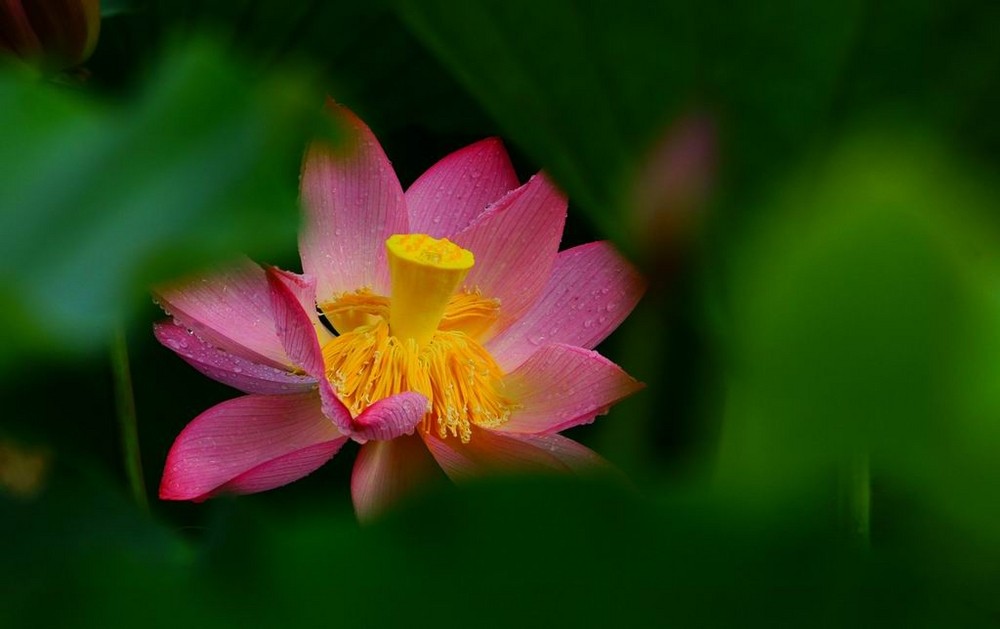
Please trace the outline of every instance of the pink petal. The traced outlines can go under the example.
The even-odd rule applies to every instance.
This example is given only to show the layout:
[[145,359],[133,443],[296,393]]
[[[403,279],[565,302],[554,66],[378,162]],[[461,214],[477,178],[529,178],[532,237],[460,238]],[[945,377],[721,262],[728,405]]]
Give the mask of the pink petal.
[[304,162],[300,185],[306,218],[300,236],[300,252],[304,271],[317,278],[319,303],[331,301],[339,294],[365,287],[371,288],[378,294],[388,294],[389,287],[384,242],[391,234],[408,233],[408,222],[403,192],[390,163],[370,129],[348,109],[329,100],[327,108],[343,133],[341,142],[334,147],[318,142],[309,147]]
[[510,193],[489,208],[467,228],[455,235],[453,240],[461,246],[472,251],[475,257],[475,265],[466,279],[466,287],[479,288],[486,297],[500,299],[500,321],[495,325],[494,332],[499,331],[521,316],[537,298],[544,286],[556,257],[566,215],[567,200],[543,175],[536,175],[523,186]]
[[206,411],[193,420],[179,435],[168,454],[159,495],[164,500],[201,500],[224,491],[248,492],[266,490],[286,484],[309,474],[333,456],[347,439],[329,421],[321,412],[319,398],[313,393],[289,395],[249,395],[224,402]]
[[463,482],[488,474],[521,473],[567,473],[582,474],[592,471],[613,469],[603,458],[578,443],[559,435],[520,435],[501,433],[475,428],[471,441],[465,445],[453,438],[442,439],[433,434],[422,434],[429,451],[448,476],[456,482]]
[[375,441],[363,445],[355,462],[351,483],[352,498],[358,518],[363,521],[369,521],[400,500],[414,493],[435,475],[437,466],[418,436],[396,438],[391,441]]
[[621,368],[594,351],[566,345],[554,344],[543,347],[533,354],[517,369],[504,378],[505,392],[519,405],[508,421],[495,430],[502,432],[536,434],[558,432],[579,424],[591,422],[599,414],[605,413],[615,403],[641,389],[643,385],[624,372]]
[[268,285],[263,271],[256,263],[244,258],[215,274],[156,288],[154,292],[159,303],[176,322],[192,330],[207,343],[247,360],[283,369],[289,368],[291,363],[274,329],[274,318]]
[[315,444],[294,452],[263,463],[240,475],[214,491],[213,495],[232,493],[237,494],[245,494],[261,492],[282,486],[305,476],[319,468],[333,457],[347,440],[343,438],[339,440]]
[[579,443],[573,440],[558,434],[544,434],[540,435],[517,435],[515,438],[529,444],[546,450],[574,473],[581,475],[599,472],[620,476],[620,471],[600,455]]
[[311,278],[290,273],[269,266],[266,271],[266,278],[270,287],[275,320],[275,328],[282,344],[291,360],[307,374],[315,379],[318,385],[323,411],[340,431],[348,435],[352,432],[350,412],[339,399],[326,377],[325,364],[312,319],[302,306],[302,294],[309,294]]
[[317,386],[314,377],[296,375],[288,371],[250,361],[212,346],[182,326],[169,322],[154,324],[154,332],[158,340],[165,346],[171,349],[192,366],[202,373],[213,379],[248,393],[277,394],[293,393],[311,390]]
[[607,242],[593,242],[560,252],[541,296],[521,318],[486,344],[487,349],[505,371],[513,370],[542,345],[553,343],[573,345],[591,349],[607,337],[628,315],[638,302],[645,288],[645,282],[636,269]]
[[428,409],[428,399],[417,392],[404,392],[375,402],[369,406],[354,420],[352,437],[361,444],[369,440],[387,441],[406,434],[412,434],[417,424],[422,420]]
[[307,315],[321,347],[335,337],[319,320],[319,312],[317,308],[316,287],[316,281],[314,277],[307,274],[298,274],[273,267],[275,272],[281,275],[285,284],[295,296],[302,309]]
[[440,160],[416,180],[407,190],[405,195],[409,216],[410,232],[423,233],[437,238],[450,236],[466,227],[492,203],[520,184],[501,141],[495,138],[488,138],[454,152]]
[[325,370],[317,327],[330,334],[318,321],[315,308],[315,281],[311,276],[295,274],[272,267],[266,267],[266,276],[271,293],[272,305],[275,317],[275,328],[279,339],[292,362],[317,379]]

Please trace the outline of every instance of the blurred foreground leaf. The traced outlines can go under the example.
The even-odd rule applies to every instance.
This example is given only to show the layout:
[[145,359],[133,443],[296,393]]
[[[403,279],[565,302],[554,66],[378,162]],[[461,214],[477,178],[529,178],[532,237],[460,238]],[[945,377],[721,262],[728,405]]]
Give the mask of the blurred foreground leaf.
[[291,246],[295,239],[297,174],[301,151],[323,100],[309,88],[304,76],[289,73],[256,78],[210,45],[196,44],[172,50],[139,95],[122,106],[107,106],[9,75],[0,75],[0,102],[4,140],[0,145],[0,325],[6,335],[0,351],[0,369],[20,352],[86,350],[105,340],[113,325],[129,311],[147,284],[241,252],[265,255]]
[[873,544],[893,518],[880,510],[880,496],[899,495],[950,523],[957,537],[973,536],[995,560],[1000,554],[1000,468],[995,464],[1000,447],[1000,283],[1000,231],[997,224],[998,193],[988,175],[956,159],[946,148],[919,131],[896,132],[885,130],[857,134],[822,160],[812,163],[760,210],[762,220],[732,264],[732,363],[726,430],[721,462],[723,478],[756,495],[800,491],[803,486],[822,487],[832,472],[856,455],[870,456],[873,479]]
[[[57,457],[56,472],[37,497],[21,499],[0,493],[0,553],[4,558],[4,568],[0,575],[0,626],[88,626],[95,607],[103,609],[108,601],[137,601],[151,617],[169,614],[179,619],[195,612],[189,588],[194,554],[189,545],[162,525],[141,514],[125,496],[112,489],[110,480],[76,457]],[[173,605],[180,596],[189,602],[181,608]]]
[[[195,559],[167,530],[122,511],[124,501],[109,500],[102,490],[76,482],[94,504],[54,489],[39,505],[15,505],[3,523],[41,522],[41,528],[14,545],[12,537],[4,537],[8,570],[18,570],[23,583],[0,592],[0,621],[14,619],[14,625],[243,627],[248,626],[361,626],[500,627],[523,626],[813,626],[939,626],[947,621],[966,626],[987,620],[996,602],[972,599],[956,582],[943,581],[930,570],[913,572],[907,558],[890,553],[863,555],[843,546],[809,502],[768,518],[751,517],[708,496],[663,494],[656,505],[602,484],[533,478],[490,483],[431,495],[371,527],[359,528],[348,510],[283,503],[272,495],[215,501],[202,508],[214,513]],[[935,597],[921,597],[926,587],[937,587]]]

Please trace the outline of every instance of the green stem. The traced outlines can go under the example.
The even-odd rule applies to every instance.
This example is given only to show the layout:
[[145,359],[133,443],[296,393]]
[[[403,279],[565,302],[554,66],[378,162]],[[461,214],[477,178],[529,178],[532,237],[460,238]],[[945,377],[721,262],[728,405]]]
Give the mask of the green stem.
[[848,463],[845,476],[845,486],[844,507],[846,519],[851,537],[859,541],[863,547],[868,547],[870,543],[871,481],[869,455],[860,453],[852,457]]
[[112,347],[112,362],[114,374],[117,413],[121,438],[123,463],[133,498],[141,510],[148,512],[149,508],[142,468],[138,437],[137,420],[129,363],[127,344],[124,330],[120,327],[116,332]]

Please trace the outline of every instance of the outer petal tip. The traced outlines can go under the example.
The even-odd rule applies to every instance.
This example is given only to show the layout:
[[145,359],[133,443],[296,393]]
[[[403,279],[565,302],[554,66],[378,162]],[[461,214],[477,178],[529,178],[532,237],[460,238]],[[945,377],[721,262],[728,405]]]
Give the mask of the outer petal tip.
[[491,206],[466,228],[453,237],[454,242],[474,253],[477,262],[466,278],[466,287],[479,288],[486,297],[499,299],[501,304],[500,317],[494,332],[499,332],[524,314],[544,288],[557,254],[566,216],[567,202],[565,196],[540,172],[522,186],[512,191]]
[[408,232],[406,204],[402,189],[389,161],[373,133],[350,109],[328,100],[327,111],[344,132],[336,145],[320,141],[311,144],[303,161],[300,188],[305,217],[300,236],[300,251],[303,269],[317,278],[319,302],[331,301],[337,294],[367,286],[383,294],[388,288],[388,272],[385,266],[384,241],[390,234]]
[[203,500],[219,493],[252,493],[277,487],[308,475],[332,457],[347,439],[320,412],[318,396],[314,393],[291,395],[249,395],[224,402],[202,413],[180,433],[168,453],[158,495],[165,500]]
[[163,346],[173,351],[186,362],[200,372],[217,381],[248,393],[283,394],[307,391],[315,387],[316,381],[311,377],[294,374],[289,371],[275,368],[269,365],[254,362],[213,346],[185,327],[169,321],[154,323],[154,335]]
[[488,138],[462,148],[444,157],[428,169],[405,192],[411,231],[438,237],[449,237],[463,229],[506,193],[518,187],[518,179],[502,142],[497,138]]
[[153,288],[154,300],[180,325],[192,330],[207,343],[252,362],[269,365],[279,369],[288,369],[291,363],[274,331],[274,316],[268,284],[263,268],[247,258],[243,258],[211,274],[196,276]]
[[158,496],[161,500],[180,501],[197,499],[197,494],[192,495],[183,491],[182,485],[177,482],[175,478],[169,474],[169,470],[165,470],[159,487]]
[[541,348],[505,378],[506,391],[521,405],[508,422],[497,428],[499,432],[529,434],[552,434],[583,423],[588,423],[616,403],[640,390],[643,385],[615,364],[595,351],[566,345],[553,344]]
[[621,324],[637,304],[645,290],[646,283],[641,274],[609,242],[597,241],[559,252],[540,298],[515,323],[488,342],[487,347],[504,369],[510,372],[543,345],[557,342],[592,349]]

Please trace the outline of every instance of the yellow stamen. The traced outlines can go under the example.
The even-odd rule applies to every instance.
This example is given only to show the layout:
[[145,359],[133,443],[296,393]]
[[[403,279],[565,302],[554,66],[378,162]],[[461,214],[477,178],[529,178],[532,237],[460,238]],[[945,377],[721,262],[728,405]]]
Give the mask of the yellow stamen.
[[335,301],[319,304],[321,310],[340,335],[363,325],[372,323],[378,318],[387,318],[389,311],[389,298],[373,294],[369,289],[360,289],[354,292],[341,294]]
[[363,326],[333,339],[323,349],[328,378],[336,389],[340,398],[355,416],[376,401],[404,391],[417,391],[429,399],[428,412],[420,429],[426,431],[434,430],[439,437],[458,436],[464,444],[471,439],[471,426],[496,427],[508,421],[513,404],[502,394],[502,371],[486,350],[463,331],[436,331],[425,344],[418,344],[414,338],[401,338],[391,334],[389,326],[383,319],[375,323]]
[[423,234],[392,235],[386,242],[392,287],[389,314],[389,324],[392,336],[403,340],[412,339],[421,346],[431,340],[452,295],[474,264],[473,254],[445,239],[436,239]]
[[460,330],[481,341],[484,334],[498,318],[500,305],[499,300],[494,298],[486,298],[478,290],[472,291],[464,290],[451,296],[442,319],[438,326],[440,330]]

